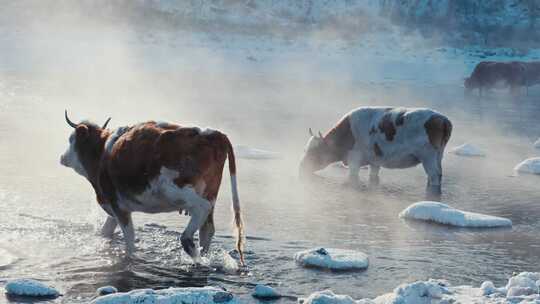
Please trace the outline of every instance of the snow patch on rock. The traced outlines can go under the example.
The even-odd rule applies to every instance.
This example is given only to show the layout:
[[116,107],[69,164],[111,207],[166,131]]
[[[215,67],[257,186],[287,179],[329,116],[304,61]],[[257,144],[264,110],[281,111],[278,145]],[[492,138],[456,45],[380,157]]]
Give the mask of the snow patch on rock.
[[449,152],[460,156],[477,157],[485,157],[486,155],[484,151],[483,151],[479,148],[471,144],[467,143],[466,143],[459,146],[452,148]]
[[533,148],[540,149],[540,137],[538,140],[534,142],[533,146],[535,147]]
[[236,158],[251,159],[277,159],[282,157],[279,153],[250,147],[243,145],[237,145],[239,146],[235,146],[234,150]]
[[124,304],[147,303],[172,304],[213,304],[217,303],[224,304],[234,304],[239,303],[231,293],[214,287],[203,287],[201,288],[171,288],[159,290],[147,289],[139,289],[124,293],[117,293],[104,296],[97,298],[90,303],[94,304]]
[[273,288],[269,286],[260,284],[257,284],[252,295],[253,297],[263,299],[275,299],[281,297],[280,293],[278,292]]
[[[315,172],[316,175],[327,178],[334,179],[342,179],[347,177],[349,168],[340,161],[341,162],[336,162],[329,165],[325,168],[321,170]],[[368,166],[364,166],[359,169],[364,169],[364,170],[368,169]]]
[[30,279],[16,279],[7,282],[5,286],[5,290],[7,294],[20,296],[39,297],[58,297],[60,294],[56,289],[36,280]]
[[439,202],[427,201],[422,201],[413,204],[408,207],[399,214],[399,218],[418,220],[431,221],[442,224],[463,227],[479,228],[502,227],[508,227],[512,226],[512,222],[510,219],[459,210]]
[[343,270],[364,269],[368,267],[369,263],[368,256],[363,252],[351,250],[330,248],[315,248],[295,253],[294,258],[298,264],[307,267],[313,267],[334,270]]
[[100,296],[108,295],[111,294],[116,293],[119,291],[113,286],[104,286],[97,289],[97,294]]
[[350,296],[346,295],[338,295],[334,294],[331,290],[323,290],[325,291],[316,292],[312,294],[308,297],[303,300],[302,304],[353,304],[357,303]]
[[540,157],[534,157],[525,160],[518,164],[514,167],[514,171],[519,172],[517,173],[536,174],[540,174]]
[[450,291],[446,287],[444,281],[431,280],[427,281],[420,281],[409,284],[403,284],[399,286],[391,293],[373,299],[373,302],[378,303],[391,303],[400,304],[402,303],[429,304],[433,303],[433,299],[438,300],[442,300],[444,295],[450,294]]

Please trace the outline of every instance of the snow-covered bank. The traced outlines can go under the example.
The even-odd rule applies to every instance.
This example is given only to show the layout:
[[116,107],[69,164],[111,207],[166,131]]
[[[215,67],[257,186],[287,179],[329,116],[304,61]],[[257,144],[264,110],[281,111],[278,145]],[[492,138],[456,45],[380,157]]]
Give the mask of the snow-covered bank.
[[296,253],[294,257],[297,263],[303,266],[320,268],[334,270],[343,270],[364,269],[368,267],[369,263],[368,257],[365,253],[358,251],[342,249],[326,248],[315,248]]
[[510,278],[506,286],[495,288],[491,282],[487,281],[482,284],[481,287],[463,286],[451,286],[447,281],[431,279],[427,281],[419,281],[407,284],[403,284],[394,289],[393,292],[379,296],[373,299],[363,299],[355,301],[350,297],[346,295],[337,295],[328,290],[311,294],[310,296],[303,300],[304,304],[415,304],[479,303],[490,304],[540,303],[540,296],[539,292],[540,280],[540,273],[523,272]]
[[513,222],[509,219],[477,213],[470,212],[459,210],[438,202],[427,201],[423,201],[412,204],[399,214],[399,218],[418,220],[430,221],[442,224],[456,226],[460,227],[479,228],[506,227],[511,227]]
[[100,297],[91,302],[93,304],[124,304],[147,303],[174,304],[215,304],[213,303],[230,304],[239,303],[231,293],[214,287],[204,287],[202,288],[171,288],[159,290],[147,289],[141,289],[123,293],[116,293]]

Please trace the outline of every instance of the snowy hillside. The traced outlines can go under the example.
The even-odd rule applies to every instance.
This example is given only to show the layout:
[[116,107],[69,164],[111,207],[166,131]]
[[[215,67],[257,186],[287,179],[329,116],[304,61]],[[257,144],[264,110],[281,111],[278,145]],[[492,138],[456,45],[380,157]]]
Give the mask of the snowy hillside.
[[537,43],[540,33],[536,30],[540,25],[540,2],[536,0],[470,0],[460,1],[438,0],[406,0],[402,1],[388,0],[308,0],[300,1],[278,0],[224,0],[202,1],[150,0],[140,0],[141,6],[169,13],[179,18],[210,22],[221,22],[237,25],[255,25],[295,27],[300,26],[314,26],[323,27],[328,25],[337,26],[340,31],[354,31],[377,27],[380,19],[373,17],[384,16],[397,23],[413,29],[418,29],[426,35],[453,42],[495,45],[502,46],[510,44],[519,46]]
[[381,0],[380,7],[383,14],[400,23],[419,28],[425,31],[437,32],[442,30],[447,35],[452,36],[459,32],[466,31],[464,37],[452,37],[456,38],[464,38],[470,41],[492,44],[499,44],[513,40],[513,42],[537,40],[539,35],[537,30],[540,25],[540,1],[534,0],[470,0],[460,1],[438,0],[409,0],[405,1]]
[[285,0],[145,0],[129,1],[83,0],[75,2],[62,0],[53,1],[21,0],[7,3],[3,8],[4,20],[21,20],[20,15],[35,23],[40,20],[49,22],[51,11],[61,16],[103,18],[115,23],[127,21],[140,26],[151,23],[176,27],[193,27],[216,28],[222,30],[244,31],[263,30],[273,33],[279,31],[305,33],[306,28],[328,30],[345,34],[347,38],[359,39],[362,33],[388,28],[390,21],[439,40],[463,45],[474,44],[519,47],[540,44],[540,31],[536,30],[540,25],[540,0],[464,0],[460,1],[438,0],[306,0],[299,1]]

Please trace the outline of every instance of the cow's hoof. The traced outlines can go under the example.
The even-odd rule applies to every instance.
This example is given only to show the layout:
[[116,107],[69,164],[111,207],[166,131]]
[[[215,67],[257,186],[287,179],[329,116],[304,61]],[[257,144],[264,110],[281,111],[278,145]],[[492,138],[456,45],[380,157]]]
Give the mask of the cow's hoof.
[[193,256],[193,255],[195,252],[195,245],[193,241],[193,239],[187,238],[182,238],[181,241],[182,246],[184,250],[188,255]]
[[373,187],[379,186],[380,182],[380,178],[377,176],[370,176],[369,180],[369,184],[372,188]]
[[435,201],[440,201],[442,195],[441,188],[436,186],[428,186],[426,189],[426,200]]
[[343,183],[343,185],[345,188],[354,189],[356,190],[361,188],[359,181],[357,181],[347,180],[347,181]]

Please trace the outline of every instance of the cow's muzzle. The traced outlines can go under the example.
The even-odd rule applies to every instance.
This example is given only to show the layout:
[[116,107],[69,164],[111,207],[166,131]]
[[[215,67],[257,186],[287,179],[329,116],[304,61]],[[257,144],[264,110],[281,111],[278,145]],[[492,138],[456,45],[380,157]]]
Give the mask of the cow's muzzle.
[[311,170],[311,169],[309,165],[307,165],[305,161],[302,161],[299,168],[299,173],[298,175],[300,180],[307,180],[311,178],[314,174],[314,170]]
[[60,157],[60,164],[64,166],[69,167],[67,160],[67,157],[66,156],[62,154]]

